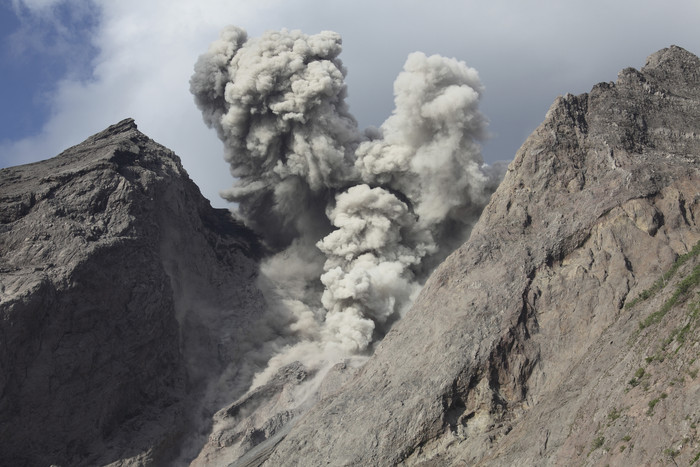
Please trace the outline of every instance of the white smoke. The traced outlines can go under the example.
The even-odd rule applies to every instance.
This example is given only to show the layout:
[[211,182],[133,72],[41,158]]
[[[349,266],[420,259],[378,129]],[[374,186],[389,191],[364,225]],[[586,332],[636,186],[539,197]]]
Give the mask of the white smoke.
[[355,352],[365,350],[374,339],[375,325],[381,331],[383,326],[403,313],[420,287],[416,282],[412,268],[420,264],[423,257],[434,250],[433,242],[428,232],[416,232],[417,218],[397,196],[382,188],[361,184],[350,188],[336,197],[336,204],[329,212],[329,217],[337,230],[333,231],[316,245],[327,256],[321,281],[325,287],[322,298],[322,304],[327,311],[326,322],[329,333],[328,339],[339,338],[348,351]]
[[484,165],[478,142],[486,137],[487,120],[479,110],[478,105],[483,88],[476,71],[459,61],[435,55],[428,57],[420,52],[410,54],[394,85],[396,109],[380,128],[380,138],[362,143],[357,150],[356,166],[363,180],[389,188],[404,195],[411,203],[413,212],[417,215],[419,228],[430,232],[436,242],[423,274],[427,274],[435,265],[464,240],[492,191],[488,188],[489,178],[482,169]]
[[406,312],[432,268],[465,239],[502,174],[483,165],[479,143],[486,136],[487,121],[477,107],[483,90],[477,72],[456,59],[412,53],[394,85],[396,109],[380,128],[360,132],[347,106],[340,36],[332,31],[309,36],[297,31],[268,32],[258,39],[248,37],[244,30],[229,26],[197,62],[190,88],[207,124],[216,129],[225,146],[225,157],[236,181],[223,195],[237,204],[240,217],[259,234],[273,252],[262,265],[261,284],[270,310],[264,321],[271,330],[264,346],[269,367],[257,376],[255,385],[263,383],[276,369],[295,360],[316,367],[350,355],[367,355],[373,345]]

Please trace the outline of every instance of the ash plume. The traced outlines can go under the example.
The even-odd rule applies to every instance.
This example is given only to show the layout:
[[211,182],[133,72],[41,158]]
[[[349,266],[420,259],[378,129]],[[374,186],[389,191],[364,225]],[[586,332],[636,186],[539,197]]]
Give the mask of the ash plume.
[[208,126],[215,128],[224,145],[234,183],[222,196],[238,205],[238,215],[261,236],[273,253],[262,264],[260,285],[268,302],[268,313],[255,336],[265,336],[266,343],[256,347],[269,361],[253,385],[261,384],[279,367],[296,360],[315,367],[350,355],[368,355],[373,345],[409,307],[431,270],[467,237],[503,172],[483,164],[479,142],[486,137],[487,121],[477,106],[484,89],[475,70],[455,59],[411,53],[394,84],[396,108],[382,126],[361,132],[346,103],[345,69],[340,59],[341,37],[328,30],[315,35],[285,30],[251,38],[240,28],[229,26],[199,59],[190,83],[192,92]]
[[296,237],[318,236],[318,231],[329,230],[324,214],[328,192],[339,189],[355,178],[352,164],[354,148],[360,139],[356,121],[350,114],[346,102],[345,70],[338,56],[341,50],[341,37],[332,31],[309,36],[297,31],[268,32],[258,39],[248,39],[246,32],[237,27],[228,27],[197,62],[191,82],[191,90],[207,124],[215,128],[225,147],[225,158],[230,163],[232,175],[237,179],[233,187],[223,193],[224,198],[239,203],[240,214],[274,248],[286,247]]
[[394,192],[403,194],[410,202],[417,218],[418,228],[429,232],[434,240],[427,267],[420,272],[425,275],[450,252],[465,240],[472,226],[492,192],[489,188],[490,178],[483,169],[484,165],[478,142],[486,137],[487,120],[477,107],[483,90],[477,71],[454,59],[434,55],[429,57],[417,51],[409,55],[402,71],[394,82],[395,111],[381,126],[379,138],[362,143],[357,150],[355,165],[362,179],[369,183],[389,188]]

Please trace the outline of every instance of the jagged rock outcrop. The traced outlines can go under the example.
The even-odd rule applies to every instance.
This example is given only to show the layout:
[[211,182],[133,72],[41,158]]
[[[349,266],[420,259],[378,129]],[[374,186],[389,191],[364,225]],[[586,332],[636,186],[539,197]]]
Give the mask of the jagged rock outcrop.
[[[654,53],[641,70],[623,69],[615,83],[599,83],[587,95],[558,97],[542,123],[519,150],[506,176],[468,240],[434,272],[408,315],[393,327],[366,365],[346,386],[311,409],[273,450],[264,465],[561,465],[604,464],[644,465],[697,460],[700,453],[697,425],[700,421],[698,260],[698,255],[684,256],[673,277],[665,277],[655,294],[645,293],[680,256],[690,252],[700,239],[700,59],[676,46]],[[650,297],[630,307],[625,306],[638,297]]]
[[198,440],[199,422],[221,407],[209,393],[241,356],[242,334],[262,309],[262,299],[255,283],[259,245],[249,231],[234,221],[228,211],[212,209],[183,169],[177,156],[140,133],[129,118],[49,160],[0,171],[0,466],[67,465],[170,465],[187,440]]

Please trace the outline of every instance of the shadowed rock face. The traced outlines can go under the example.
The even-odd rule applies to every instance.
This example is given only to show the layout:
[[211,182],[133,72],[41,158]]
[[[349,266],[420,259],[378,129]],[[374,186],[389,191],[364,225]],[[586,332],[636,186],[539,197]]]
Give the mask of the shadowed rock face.
[[[520,148],[507,174],[465,245],[452,254],[432,275],[410,312],[390,331],[367,364],[339,393],[318,403],[273,450],[265,465],[554,465],[622,463],[633,466],[670,456],[688,462],[700,451],[695,427],[700,418],[697,351],[700,339],[694,307],[698,307],[697,284],[654,326],[640,330],[639,322],[659,308],[698,263],[697,255],[684,265],[655,298],[627,309],[623,306],[652,284],[682,254],[689,252],[700,239],[700,60],[682,48],[672,47],[653,54],[641,70],[623,69],[616,83],[597,84],[588,95],[558,97],[543,122]],[[645,386],[627,384],[639,367],[652,375]],[[671,335],[668,359],[646,359]],[[648,403],[657,398],[656,414],[663,407],[663,425],[649,416]],[[674,331],[688,325],[683,342],[673,340]]]
[[159,464],[178,452],[181,436],[189,436],[195,410],[214,411],[197,403],[211,379],[216,379],[233,360],[239,334],[261,308],[261,299],[254,284],[259,246],[250,233],[231,219],[229,211],[212,209],[186,174],[176,155],[141,134],[132,120],[125,120],[54,158],[42,162],[0,170],[0,440],[0,465],[96,465],[125,459],[124,463]]

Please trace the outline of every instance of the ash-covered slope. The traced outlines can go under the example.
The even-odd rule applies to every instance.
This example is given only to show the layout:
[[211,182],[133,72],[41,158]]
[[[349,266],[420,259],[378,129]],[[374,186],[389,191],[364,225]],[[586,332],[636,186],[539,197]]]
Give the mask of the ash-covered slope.
[[[408,315],[393,327],[369,361],[341,391],[317,404],[274,449],[264,465],[557,465],[622,463],[630,465],[678,460],[688,463],[700,453],[696,428],[700,420],[698,297],[698,257],[691,254],[650,300],[624,307],[651,285],[682,255],[690,252],[700,239],[700,59],[676,46],[654,53],[641,70],[624,69],[616,82],[596,85],[588,95],[558,97],[542,123],[520,149],[505,178],[466,243],[434,272]],[[679,289],[675,303],[662,307]]]
[[[221,405],[214,396],[221,385],[231,384],[246,342],[240,335],[263,307],[256,285],[258,243],[248,230],[234,222],[227,210],[213,210],[183,169],[176,155],[141,134],[129,118],[53,158],[42,162],[0,170],[0,466],[61,465],[160,465],[181,454],[180,446],[198,451],[196,429]],[[237,374],[238,382],[247,388],[246,375]]]

